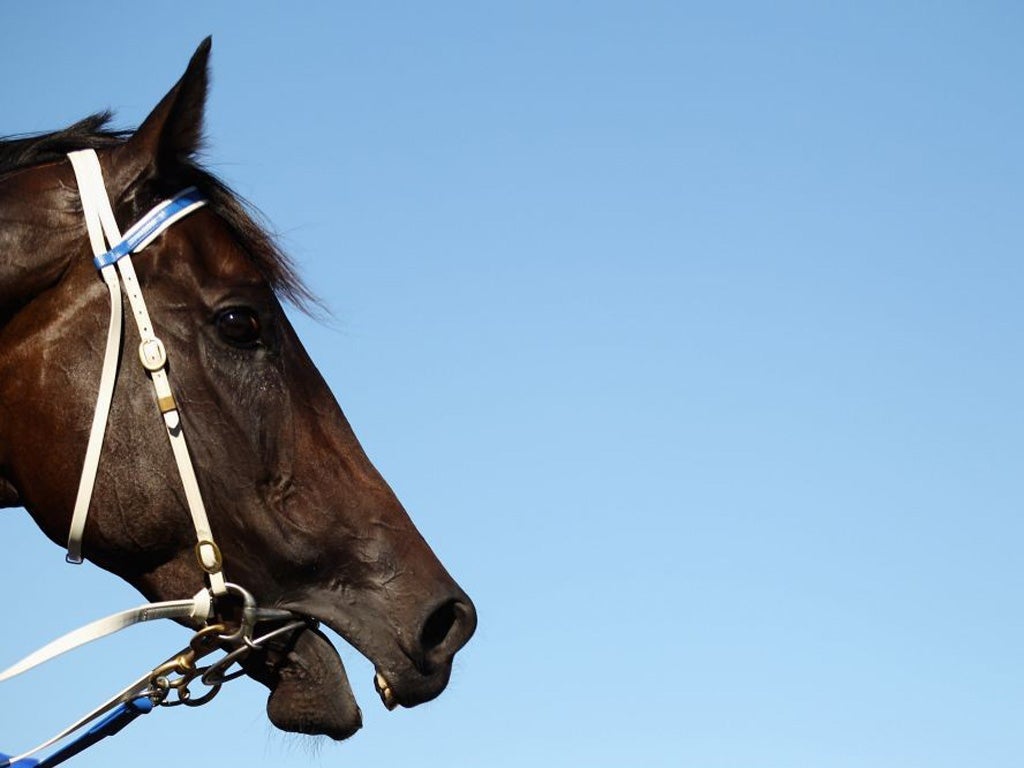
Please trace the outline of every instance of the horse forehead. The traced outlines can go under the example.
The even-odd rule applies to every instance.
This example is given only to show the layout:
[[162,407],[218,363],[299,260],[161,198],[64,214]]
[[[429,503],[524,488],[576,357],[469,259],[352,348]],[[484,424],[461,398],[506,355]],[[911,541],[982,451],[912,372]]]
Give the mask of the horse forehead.
[[227,224],[209,207],[205,207],[175,224],[163,236],[178,244],[173,249],[178,257],[184,256],[189,263],[186,268],[200,270],[204,275],[217,281],[258,285],[266,282],[242,243],[238,239]]

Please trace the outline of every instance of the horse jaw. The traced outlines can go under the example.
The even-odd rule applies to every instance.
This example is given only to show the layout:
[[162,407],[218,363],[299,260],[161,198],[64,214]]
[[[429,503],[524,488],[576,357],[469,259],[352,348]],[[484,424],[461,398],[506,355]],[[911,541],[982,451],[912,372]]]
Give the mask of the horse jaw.
[[244,666],[248,675],[270,688],[267,706],[268,717],[275,726],[286,731],[312,735],[324,735],[336,740],[343,740],[353,735],[362,725],[362,716],[340,657],[331,643],[318,629],[303,629],[292,637],[287,647],[250,659]]

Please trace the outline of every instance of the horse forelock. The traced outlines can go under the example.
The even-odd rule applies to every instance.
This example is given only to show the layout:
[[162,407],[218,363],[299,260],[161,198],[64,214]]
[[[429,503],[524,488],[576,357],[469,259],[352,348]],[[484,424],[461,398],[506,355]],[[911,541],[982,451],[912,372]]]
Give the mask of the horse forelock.
[[[178,158],[175,167],[163,178],[150,179],[145,183],[151,194],[142,194],[145,206],[155,204],[161,196],[174,194],[183,186],[194,185],[204,193],[213,209],[227,224],[248,257],[278,295],[306,312],[321,307],[319,300],[303,281],[292,261],[280,247],[255,207],[231,190],[229,186],[192,158]],[[85,149],[100,151],[121,146],[133,133],[109,128],[112,112],[104,111],[90,116],[63,129],[54,132],[12,136],[0,139],[0,182],[19,172],[50,163],[62,161],[69,152]],[[121,222],[125,229],[133,222]]]

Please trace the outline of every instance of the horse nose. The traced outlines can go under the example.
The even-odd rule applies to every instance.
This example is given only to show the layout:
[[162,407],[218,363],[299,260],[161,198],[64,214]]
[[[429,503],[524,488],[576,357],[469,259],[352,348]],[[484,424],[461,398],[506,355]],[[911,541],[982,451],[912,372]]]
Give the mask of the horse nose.
[[449,599],[439,605],[428,615],[421,628],[419,639],[425,665],[429,671],[450,663],[454,654],[466,644],[476,629],[477,615],[475,607],[470,599],[463,594],[458,597]]

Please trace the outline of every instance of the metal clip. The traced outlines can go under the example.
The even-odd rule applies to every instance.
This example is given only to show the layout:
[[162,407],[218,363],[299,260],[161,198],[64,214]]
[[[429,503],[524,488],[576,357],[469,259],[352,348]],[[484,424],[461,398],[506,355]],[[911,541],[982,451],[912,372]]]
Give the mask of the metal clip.
[[235,584],[230,583],[226,584],[228,592],[238,595],[242,599],[241,617],[238,625],[234,632],[221,634],[218,639],[222,642],[234,645],[248,645],[251,640],[258,618],[258,608],[255,598],[250,592]]
[[[188,648],[157,667],[151,672],[149,680],[154,700],[162,706],[198,706],[211,700],[219,691],[221,685],[217,683],[208,686],[209,690],[195,699],[190,687],[195,680],[204,676],[208,668],[198,666],[198,660],[215,651],[219,643],[219,637],[228,629],[227,625],[218,623],[204,627],[193,635]],[[174,691],[175,699],[170,699],[169,694]]]

